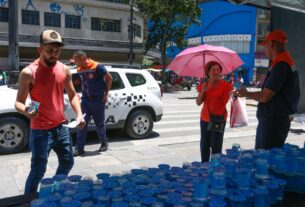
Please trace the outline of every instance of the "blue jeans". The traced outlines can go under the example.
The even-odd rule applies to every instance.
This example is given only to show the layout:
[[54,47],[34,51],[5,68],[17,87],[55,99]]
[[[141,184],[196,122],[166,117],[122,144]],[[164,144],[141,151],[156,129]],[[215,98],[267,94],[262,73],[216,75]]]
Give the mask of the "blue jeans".
[[276,147],[281,148],[282,148],[284,144],[288,134],[290,127],[290,121],[289,117],[283,117],[285,118],[278,117],[274,118],[270,117],[259,117],[258,120],[258,124],[257,128],[256,135],[255,149],[268,149]]
[[87,126],[91,118],[92,117],[96,126],[96,129],[97,135],[100,141],[101,142],[106,140],[105,118],[105,104],[102,100],[102,97],[91,97],[93,98],[86,97],[82,97],[81,106],[83,114],[86,114],[84,118],[87,124],[86,125],[83,129],[78,129],[77,132],[77,139],[76,148],[79,150],[84,150],[84,148],[87,136]]
[[222,151],[223,139],[224,133],[222,133],[210,131],[207,130],[207,127],[209,123],[201,120],[200,121],[201,137],[200,144],[201,158],[201,162],[209,162],[211,150],[212,150],[212,154],[221,153]]
[[30,136],[29,146],[32,152],[31,165],[31,170],[27,179],[25,187],[25,194],[37,192],[38,186],[40,181],[43,177],[45,173],[47,165],[49,153],[52,148],[57,155],[59,163],[56,174],[68,174],[72,168],[74,163],[71,140],[70,134],[68,128],[59,125],[59,126],[51,129],[45,130],[39,130],[31,129]]

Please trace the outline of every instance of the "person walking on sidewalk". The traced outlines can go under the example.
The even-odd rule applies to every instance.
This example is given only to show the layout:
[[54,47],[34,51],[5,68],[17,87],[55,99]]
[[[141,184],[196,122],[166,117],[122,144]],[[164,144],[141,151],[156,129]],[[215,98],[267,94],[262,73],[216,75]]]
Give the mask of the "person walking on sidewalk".
[[[229,99],[232,89],[232,85],[224,80],[220,79],[222,70],[221,66],[218,62],[212,61],[207,63],[205,70],[205,73],[208,78],[208,80],[200,86],[198,87],[199,93],[197,97],[196,102],[198,106],[204,103],[201,112],[200,124],[201,134],[200,146],[201,156],[201,162],[209,162],[210,158],[211,151],[212,149],[212,154],[220,153],[222,152],[223,140],[224,133],[226,121],[227,116],[226,105]],[[220,124],[219,125],[219,129],[215,130],[213,125],[217,120]],[[220,119],[216,120],[213,120],[217,115]]]
[[[82,110],[85,115],[84,119],[88,124],[92,116],[96,126],[96,131],[101,144],[99,151],[108,151],[108,142],[106,137],[105,120],[105,104],[107,100],[108,93],[111,87],[112,81],[112,77],[103,65],[87,57],[86,52],[79,50],[74,53],[73,58],[76,65],[78,66],[77,70],[82,73],[82,91],[81,104]],[[78,129],[77,134],[77,139],[76,146],[74,152],[74,156],[77,156],[85,154],[84,148],[87,135],[87,124],[83,129]]]
[[[68,128],[63,126],[65,122],[64,111],[64,90],[66,90],[71,104],[77,115],[78,126],[83,127],[85,123],[82,114],[79,100],[72,83],[72,76],[67,66],[58,61],[63,44],[62,39],[59,33],[53,30],[44,30],[40,37],[40,44],[38,51],[40,55],[38,59],[33,62],[22,70],[19,77],[19,86],[18,93],[16,98],[15,107],[17,111],[27,116],[30,120],[30,135],[29,146],[32,152],[31,165],[31,169],[27,179],[24,193],[27,194],[36,192],[40,181],[43,177],[45,173],[50,150],[53,149],[57,155],[59,163],[56,174],[68,174],[74,163],[71,138]],[[31,100],[40,103],[38,110],[29,109],[25,104],[28,94],[30,94]]]
[[269,149],[275,147],[283,147],[290,128],[290,120],[289,116],[297,111],[297,106],[300,96],[299,81],[298,74],[294,66],[294,62],[288,51],[286,49],[286,44],[288,41],[286,33],[281,30],[275,30],[269,34],[262,43],[265,47],[265,53],[272,61],[271,66],[263,83],[261,91],[255,92],[249,92],[244,87],[234,93],[241,97],[247,97],[258,101],[257,113],[258,123],[256,135],[255,149]]

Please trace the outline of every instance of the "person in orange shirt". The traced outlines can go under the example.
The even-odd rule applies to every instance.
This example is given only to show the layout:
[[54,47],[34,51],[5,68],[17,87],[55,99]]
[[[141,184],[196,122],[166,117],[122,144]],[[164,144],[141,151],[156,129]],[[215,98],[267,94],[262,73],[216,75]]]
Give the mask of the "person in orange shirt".
[[253,99],[258,101],[257,111],[256,115],[258,120],[258,124],[256,134],[255,149],[269,149],[277,147],[283,147],[290,129],[290,116],[296,112],[300,96],[299,79],[298,72],[295,66],[294,61],[286,48],[286,45],[288,41],[288,35],[282,30],[274,30],[269,34],[261,44],[265,47],[266,56],[273,60],[272,61],[263,84],[261,91],[249,92],[246,88],[242,88],[234,93],[236,95]]
[[[227,116],[226,105],[230,96],[230,94],[233,89],[231,84],[221,79],[221,75],[222,69],[221,65],[217,61],[212,61],[207,63],[205,69],[205,73],[209,80],[203,84],[199,93],[196,100],[197,105],[204,103],[201,112],[200,122],[201,134],[200,146],[201,154],[201,162],[208,162],[210,158],[211,151],[212,149],[212,154],[221,153],[222,150],[224,131]],[[222,116],[222,122],[223,124],[221,132],[217,131],[214,131],[209,128],[210,118],[213,115]]]

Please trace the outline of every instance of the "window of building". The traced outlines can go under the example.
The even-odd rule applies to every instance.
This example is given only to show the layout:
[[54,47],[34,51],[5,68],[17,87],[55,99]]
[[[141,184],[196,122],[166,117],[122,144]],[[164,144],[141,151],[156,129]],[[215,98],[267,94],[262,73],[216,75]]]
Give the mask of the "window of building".
[[[141,26],[136,24],[134,24],[133,27],[134,32],[134,36],[141,37]],[[128,27],[128,33],[130,33],[130,24]]]
[[110,72],[110,73],[112,77],[112,83],[110,91],[111,90],[117,90],[125,88],[124,84],[120,76],[117,72]]
[[127,73],[126,75],[129,82],[131,86],[137,86],[145,84],[146,82],[145,78],[140,74],[132,73]]
[[141,37],[141,26],[136,24],[134,26],[134,30],[135,36],[140,37]]
[[96,18],[92,17],[91,20],[91,29],[94,30],[110,32],[121,32],[121,21],[119,20],[108,19]]
[[8,8],[0,7],[0,22],[8,22],[8,15],[9,11],[8,13]]
[[65,27],[67,28],[71,28],[80,29],[81,27],[80,16],[74,15],[65,15]]
[[258,25],[258,30],[257,32],[258,38],[264,38],[270,30],[270,24],[265,22],[259,22]]
[[39,25],[40,25],[40,22],[39,11],[23,10],[22,11],[22,24]]
[[101,29],[101,19],[100,18],[96,18],[92,17],[91,20],[91,28],[92,30],[96,30],[100,31]]
[[52,13],[46,12],[44,14],[44,25],[46,26],[57,27],[61,27],[61,14],[56,13]]

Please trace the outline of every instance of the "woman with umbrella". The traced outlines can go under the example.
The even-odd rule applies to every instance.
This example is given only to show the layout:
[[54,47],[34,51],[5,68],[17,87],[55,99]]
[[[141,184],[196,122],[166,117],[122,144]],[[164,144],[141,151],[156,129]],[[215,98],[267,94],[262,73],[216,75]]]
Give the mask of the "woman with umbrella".
[[203,84],[202,88],[197,97],[196,102],[198,106],[204,103],[201,112],[200,120],[201,138],[200,142],[201,160],[203,162],[209,162],[211,151],[213,155],[214,154],[222,152],[223,138],[227,115],[226,106],[233,88],[231,84],[221,79],[222,67],[217,61],[211,61],[206,64],[205,71],[208,81]]
[[229,49],[221,46],[214,46],[205,44],[199,46],[187,48],[178,54],[168,67],[170,69],[180,76],[188,76],[202,78],[208,77],[208,81],[201,88],[197,98],[197,104],[200,105],[204,103],[201,113],[200,125],[201,127],[201,142],[200,140],[201,156],[202,162],[206,162],[209,161],[211,148],[213,154],[222,152],[222,148],[225,124],[227,116],[226,105],[229,99],[229,95],[232,90],[232,85],[226,82],[220,78],[222,74],[227,75],[243,64],[243,62],[235,51]]

